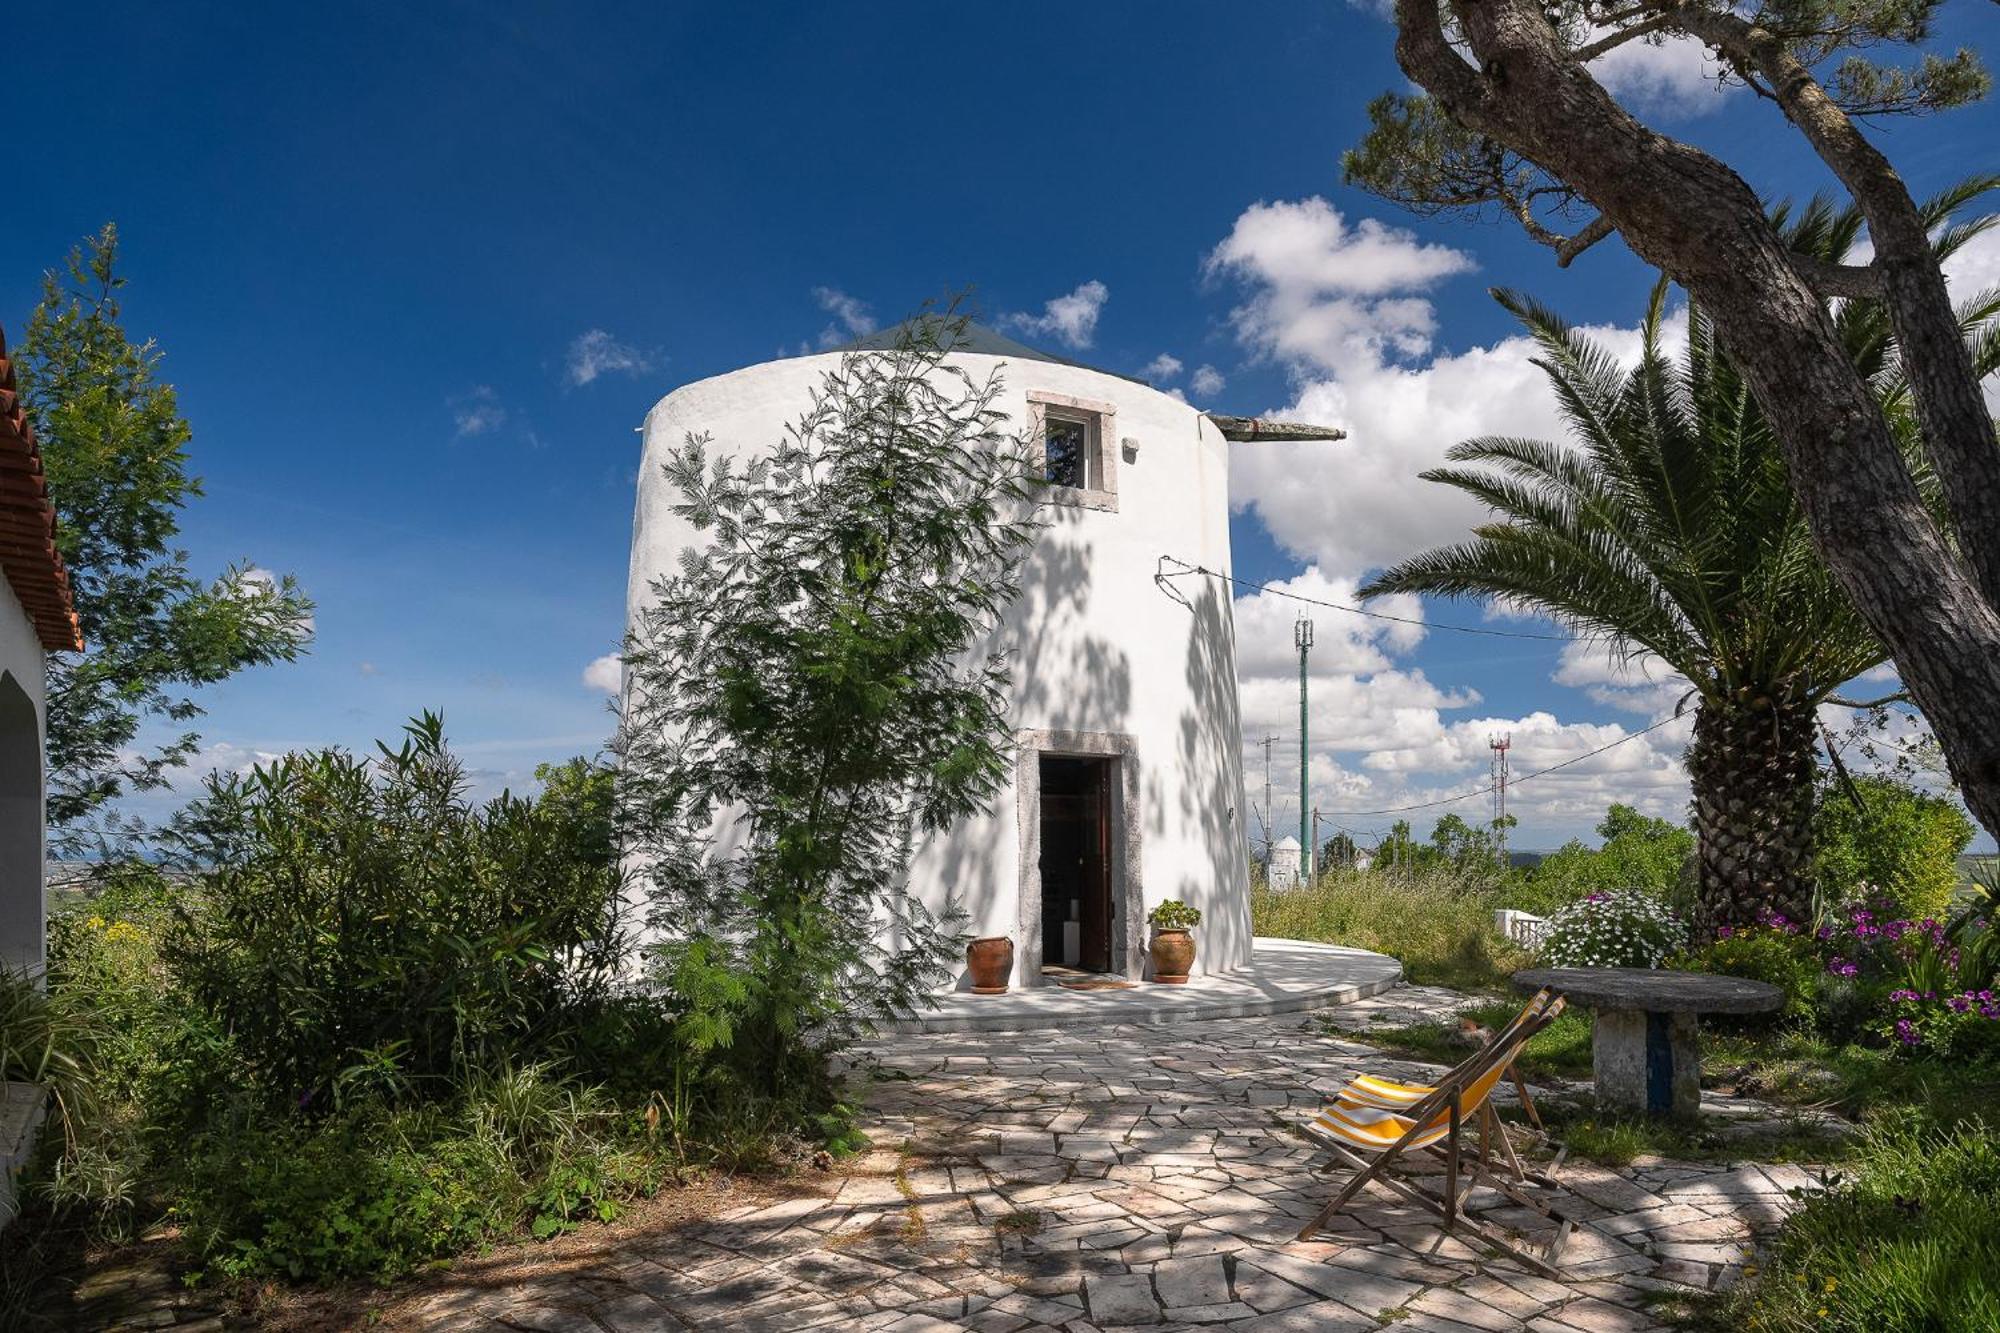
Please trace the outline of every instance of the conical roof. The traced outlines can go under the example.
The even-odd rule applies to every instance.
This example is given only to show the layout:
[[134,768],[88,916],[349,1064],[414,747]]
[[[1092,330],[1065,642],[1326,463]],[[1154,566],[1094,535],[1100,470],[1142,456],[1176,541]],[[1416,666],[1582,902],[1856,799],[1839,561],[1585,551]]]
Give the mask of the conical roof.
[[[953,344],[952,351],[997,356],[1013,360],[1030,360],[1070,366],[1110,375],[1150,387],[1149,382],[1139,377],[1095,366],[1034,347],[1005,336],[984,325],[969,322]],[[835,354],[853,351],[884,351],[895,349],[905,325],[895,325],[865,334],[825,350]]]

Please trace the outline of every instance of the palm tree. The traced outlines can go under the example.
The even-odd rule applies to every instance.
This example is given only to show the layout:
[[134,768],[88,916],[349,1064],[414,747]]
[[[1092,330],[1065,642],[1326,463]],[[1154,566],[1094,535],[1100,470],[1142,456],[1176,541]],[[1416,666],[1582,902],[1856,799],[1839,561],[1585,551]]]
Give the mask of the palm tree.
[[[1888,657],[1814,549],[1768,421],[1721,348],[1700,308],[1689,309],[1687,350],[1675,361],[1661,348],[1667,289],[1656,285],[1643,324],[1642,355],[1632,368],[1543,307],[1506,291],[1494,294],[1534,337],[1575,447],[1530,439],[1480,438],[1454,446],[1447,466],[1422,475],[1469,493],[1497,514],[1467,541],[1420,554],[1382,573],[1361,590],[1367,596],[1398,592],[1493,598],[1536,608],[1628,658],[1651,652],[1688,680],[1697,709],[1688,765],[1700,859],[1701,928],[1750,922],[1765,907],[1805,920],[1811,909],[1810,857],[1817,707],[1844,684]],[[1847,346],[1908,442],[1907,455],[1922,487],[1936,491],[1917,447],[1917,425],[1886,317],[1876,302],[1852,300],[1831,312]],[[1823,260],[1840,262],[1856,242],[1862,220],[1817,200],[1796,217],[1778,216],[1795,249]],[[1959,316],[1985,376],[2000,364],[2000,293],[1988,292],[1962,305]],[[1942,258],[1996,219],[1945,227],[1953,213],[1995,181],[1971,181],[1926,205]]]

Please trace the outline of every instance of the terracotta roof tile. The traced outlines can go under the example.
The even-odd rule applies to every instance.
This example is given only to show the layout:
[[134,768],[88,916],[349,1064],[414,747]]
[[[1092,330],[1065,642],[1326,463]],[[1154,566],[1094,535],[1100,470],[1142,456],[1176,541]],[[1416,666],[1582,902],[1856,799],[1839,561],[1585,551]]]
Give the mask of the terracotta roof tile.
[[43,648],[49,651],[80,651],[84,646],[67,573],[54,542],[55,515],[48,493],[33,429],[23,412],[4,338],[0,330],[0,570],[33,623]]

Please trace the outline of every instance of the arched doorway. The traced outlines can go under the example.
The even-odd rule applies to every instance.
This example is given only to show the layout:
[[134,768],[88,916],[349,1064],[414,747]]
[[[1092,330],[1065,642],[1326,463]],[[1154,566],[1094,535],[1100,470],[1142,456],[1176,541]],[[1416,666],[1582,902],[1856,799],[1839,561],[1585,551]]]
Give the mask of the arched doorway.
[[11,672],[0,673],[0,965],[12,970],[40,971],[45,959],[44,848],[44,807],[41,736],[38,715],[33,700]]

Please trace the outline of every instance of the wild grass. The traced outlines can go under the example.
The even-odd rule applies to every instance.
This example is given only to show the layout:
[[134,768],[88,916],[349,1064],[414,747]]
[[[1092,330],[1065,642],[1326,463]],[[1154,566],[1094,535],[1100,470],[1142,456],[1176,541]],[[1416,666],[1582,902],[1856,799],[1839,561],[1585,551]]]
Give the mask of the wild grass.
[[1747,1283],[1702,1311],[1705,1327],[1768,1333],[1875,1333],[1879,1330],[1936,1330],[1940,1333],[1972,1333],[2000,1328],[2000,1150],[1990,1124],[1974,1121],[1949,1130],[1926,1127],[1915,1113],[1886,1116],[1872,1127],[1852,1162],[1826,1193],[1809,1198],[1780,1233],[1769,1256]]
[[1492,919],[1497,897],[1492,886],[1443,866],[1402,870],[1333,870],[1309,887],[1279,892],[1258,885],[1252,892],[1253,927],[1258,935],[1319,941],[1368,949],[1398,958],[1409,982],[1484,993],[1506,989],[1508,975],[1531,962],[1528,954],[1497,935]]
[[[1588,1013],[1570,1009],[1528,1040],[1516,1065],[1529,1080],[1550,1078],[1569,1079],[1588,1078],[1591,1067],[1591,1019]],[[1355,1033],[1341,1032],[1343,1037],[1379,1045],[1400,1056],[1449,1065],[1462,1061],[1470,1051],[1457,1023],[1422,1023]],[[1461,1017],[1493,1032],[1519,1012],[1519,1002],[1496,1000],[1464,1009]]]

